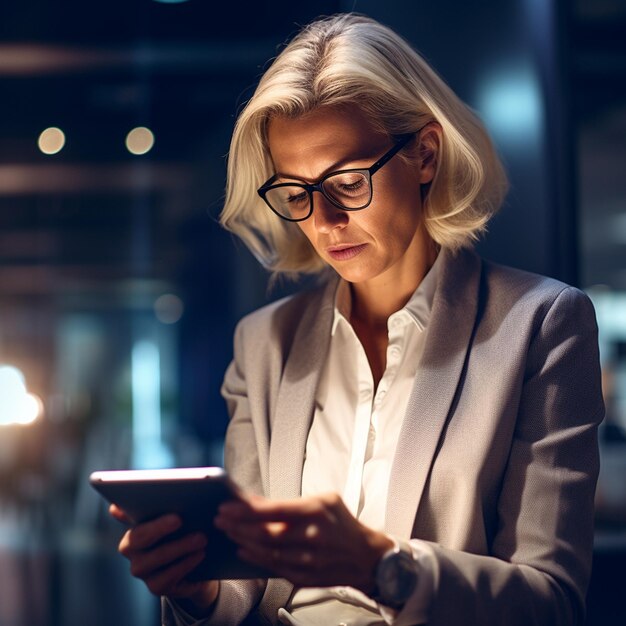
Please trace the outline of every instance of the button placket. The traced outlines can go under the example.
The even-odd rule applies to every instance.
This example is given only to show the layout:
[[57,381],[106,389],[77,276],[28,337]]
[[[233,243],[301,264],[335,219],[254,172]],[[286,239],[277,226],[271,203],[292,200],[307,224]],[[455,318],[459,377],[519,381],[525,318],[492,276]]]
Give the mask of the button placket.
[[389,352],[390,356],[396,359],[400,356],[402,350],[400,346],[396,344],[390,346]]
[[363,468],[367,453],[369,440],[368,433],[371,421],[373,390],[373,380],[371,370],[364,349],[351,328],[358,356],[356,366],[358,385],[357,389],[358,399],[355,409],[355,416],[351,455],[346,482],[343,493],[344,501],[349,510],[356,516],[358,515],[362,484]]

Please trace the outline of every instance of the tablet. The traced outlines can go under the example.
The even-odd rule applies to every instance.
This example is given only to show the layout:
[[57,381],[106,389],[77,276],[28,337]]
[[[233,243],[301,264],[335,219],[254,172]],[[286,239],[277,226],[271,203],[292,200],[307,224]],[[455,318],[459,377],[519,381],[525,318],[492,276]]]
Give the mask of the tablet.
[[267,577],[269,572],[238,559],[236,555],[237,545],[213,525],[213,520],[221,503],[238,497],[238,489],[224,469],[216,467],[150,470],[125,470],[97,471],[90,475],[90,483],[106,500],[119,506],[135,524],[173,512],[181,516],[183,523],[182,528],[168,536],[167,541],[191,532],[201,531],[208,537],[205,560],[187,577],[191,580],[236,579]]

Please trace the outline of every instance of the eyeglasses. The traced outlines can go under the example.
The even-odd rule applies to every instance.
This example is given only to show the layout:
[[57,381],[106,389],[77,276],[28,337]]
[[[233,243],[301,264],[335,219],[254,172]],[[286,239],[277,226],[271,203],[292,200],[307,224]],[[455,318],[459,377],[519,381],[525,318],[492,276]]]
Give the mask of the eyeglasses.
[[347,211],[356,211],[364,209],[371,203],[373,194],[372,176],[390,160],[420,131],[402,135],[392,148],[379,159],[370,168],[362,168],[338,170],[327,174],[317,182],[311,184],[294,182],[276,183],[279,175],[274,175],[258,189],[258,194],[275,214],[284,219],[293,222],[300,222],[310,217],[313,211],[313,192],[318,191],[337,208]]

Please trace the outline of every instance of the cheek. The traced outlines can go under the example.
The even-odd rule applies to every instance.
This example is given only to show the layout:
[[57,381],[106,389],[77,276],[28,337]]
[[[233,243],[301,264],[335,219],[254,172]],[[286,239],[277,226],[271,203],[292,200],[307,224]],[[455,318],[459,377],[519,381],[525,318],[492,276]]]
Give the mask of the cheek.
[[374,199],[377,206],[380,206],[381,212],[388,217],[390,222],[401,223],[406,227],[412,224],[418,224],[421,217],[421,185],[413,173],[400,168],[400,171],[392,177],[380,181],[379,187],[375,189]]
[[414,238],[418,226],[417,221],[401,219],[397,219],[395,222],[389,225],[382,234],[382,242],[389,251],[399,253],[403,253],[410,245]]
[[297,225],[302,233],[309,241],[316,249],[315,243],[314,230],[312,227],[312,218],[310,218],[303,222],[298,222]]
[[413,237],[420,224],[421,218],[421,204],[418,196],[408,194],[404,196],[390,196],[383,199],[373,207],[374,211],[368,216],[369,226],[379,237],[385,240],[392,240],[400,242],[410,241]]

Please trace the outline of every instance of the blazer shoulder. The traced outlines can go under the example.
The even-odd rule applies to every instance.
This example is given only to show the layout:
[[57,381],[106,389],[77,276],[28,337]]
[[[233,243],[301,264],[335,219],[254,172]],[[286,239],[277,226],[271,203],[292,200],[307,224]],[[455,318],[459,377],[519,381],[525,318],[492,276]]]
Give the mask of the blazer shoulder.
[[590,338],[597,336],[597,324],[595,310],[589,296],[579,289],[553,278],[484,261],[481,291],[482,312],[482,323],[488,326],[498,325],[505,319],[521,332],[525,327],[533,337],[544,327],[566,329],[569,334],[589,334]]
[[244,316],[237,325],[237,332],[244,334],[253,333],[258,338],[263,337],[268,339],[277,335],[284,338],[292,337],[305,316],[312,310],[321,312],[324,308],[333,306],[333,297],[336,281],[331,279],[323,285],[288,296],[266,305]]
[[506,303],[512,306],[515,303],[542,308],[547,307],[548,309],[558,300],[567,306],[567,303],[577,304],[590,303],[589,296],[579,289],[553,278],[483,260],[483,269],[484,283],[489,297],[496,298],[502,303]]

